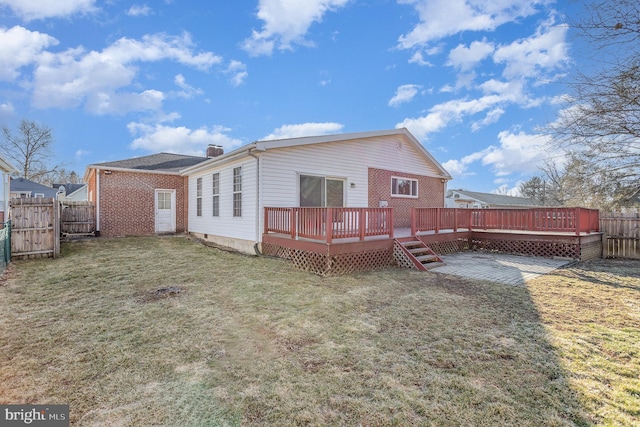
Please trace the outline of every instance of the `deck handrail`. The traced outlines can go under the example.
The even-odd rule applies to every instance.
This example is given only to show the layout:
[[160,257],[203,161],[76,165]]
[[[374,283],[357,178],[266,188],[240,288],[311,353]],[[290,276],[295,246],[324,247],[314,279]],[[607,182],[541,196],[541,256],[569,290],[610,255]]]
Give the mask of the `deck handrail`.
[[[322,208],[310,207],[264,207],[264,234],[273,233],[285,234],[294,239],[301,238],[307,238],[332,243],[333,239],[350,238],[357,238],[362,241],[369,236],[382,236],[387,235],[392,239],[394,230],[393,223],[393,208],[367,208],[333,207]],[[329,218],[331,226],[326,226]]]
[[419,232],[432,231],[437,233],[444,229],[456,231],[462,229],[506,230],[552,232],[570,232],[579,235],[583,233],[599,232],[599,211],[595,209],[579,208],[558,208],[545,207],[541,208],[517,209],[479,209],[457,208],[411,208],[412,236]]

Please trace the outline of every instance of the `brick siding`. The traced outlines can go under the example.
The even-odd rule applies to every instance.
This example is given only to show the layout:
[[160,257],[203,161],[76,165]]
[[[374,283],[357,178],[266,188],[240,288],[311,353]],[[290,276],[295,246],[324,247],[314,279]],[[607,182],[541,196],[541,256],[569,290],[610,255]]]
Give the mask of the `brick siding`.
[[155,234],[155,189],[176,189],[176,233],[186,232],[187,226],[187,178],[182,176],[112,171],[109,175],[102,171],[96,171],[100,173],[99,184],[100,234],[107,237],[120,236],[128,236],[151,235]]
[[[387,201],[389,207],[394,208],[394,222],[396,227],[410,227],[411,223],[411,208],[416,207],[444,207],[444,184],[440,178],[430,177],[373,168],[368,168],[368,174],[369,188],[368,193],[369,207],[378,207],[381,200]],[[397,177],[414,179],[418,181],[418,198],[391,197],[391,177]]]

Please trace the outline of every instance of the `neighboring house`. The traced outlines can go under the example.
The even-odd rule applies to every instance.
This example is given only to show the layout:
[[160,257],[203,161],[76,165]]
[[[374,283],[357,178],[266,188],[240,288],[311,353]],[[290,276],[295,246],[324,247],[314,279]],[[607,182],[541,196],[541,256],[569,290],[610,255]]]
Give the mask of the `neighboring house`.
[[410,227],[411,207],[443,207],[446,184],[451,177],[446,171],[406,128],[392,130],[262,141],[258,141],[187,168],[181,173],[188,178],[188,232],[198,237],[251,254],[262,239],[265,207],[393,207],[395,227]]
[[4,156],[0,154],[0,177],[1,181],[0,190],[0,222],[4,222],[8,216],[10,195],[10,174],[19,172],[16,167],[11,164]]
[[446,207],[453,208],[495,208],[499,209],[520,208],[529,208],[539,206],[532,200],[527,198],[502,195],[490,193],[475,192],[459,189],[457,190],[448,190],[446,198]]
[[10,184],[10,192],[11,198],[56,198],[57,190],[53,188],[34,182],[24,178],[12,178]]
[[52,187],[57,190],[57,196],[58,200],[63,201],[88,201],[88,186],[86,183],[82,184],[77,184],[67,183],[65,184],[53,184]]
[[96,233],[103,236],[148,235],[166,233],[183,232],[187,231],[187,178],[180,174],[180,170],[207,160],[208,158],[164,153],[135,158],[89,165],[83,179],[88,185],[88,200],[96,203]]

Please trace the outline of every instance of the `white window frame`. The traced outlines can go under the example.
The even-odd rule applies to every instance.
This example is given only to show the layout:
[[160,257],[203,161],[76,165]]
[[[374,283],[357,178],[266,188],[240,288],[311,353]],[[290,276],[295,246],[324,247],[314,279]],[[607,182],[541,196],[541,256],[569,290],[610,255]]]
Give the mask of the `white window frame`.
[[202,215],[202,177],[200,177],[196,179],[196,216],[201,217]]
[[220,173],[218,172],[212,174],[212,217],[220,217]]
[[233,183],[232,181],[233,189],[233,197],[232,202],[233,217],[242,217],[242,165],[237,167],[233,168]]
[[[419,192],[419,183],[417,179],[409,178],[405,177],[391,176],[391,196],[401,198],[418,198]],[[411,194],[403,194],[399,193],[400,181],[406,181],[410,182],[410,190]],[[413,193],[415,189],[415,194]]]

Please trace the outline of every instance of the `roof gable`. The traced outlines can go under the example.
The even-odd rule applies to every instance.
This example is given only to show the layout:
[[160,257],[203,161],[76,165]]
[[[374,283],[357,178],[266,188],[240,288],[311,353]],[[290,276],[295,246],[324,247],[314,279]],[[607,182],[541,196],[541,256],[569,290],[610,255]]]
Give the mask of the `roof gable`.
[[31,194],[42,193],[46,197],[56,197],[56,191],[54,188],[43,185],[29,180],[24,178],[12,178],[10,181],[10,192],[18,193],[19,192],[23,193],[30,192]]
[[345,142],[370,138],[389,136],[401,136],[406,141],[413,146],[422,158],[431,164],[438,172],[443,179],[451,179],[450,175],[442,166],[424,147],[405,127],[399,129],[327,135],[270,140],[257,141],[239,148],[233,151],[215,158],[211,158],[204,162],[185,169],[182,174],[188,174],[210,166],[214,166],[240,157],[249,156],[251,152],[260,152],[283,148],[292,148],[314,144],[323,144],[337,142]]

